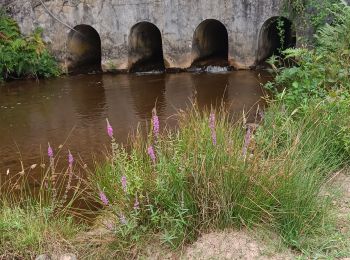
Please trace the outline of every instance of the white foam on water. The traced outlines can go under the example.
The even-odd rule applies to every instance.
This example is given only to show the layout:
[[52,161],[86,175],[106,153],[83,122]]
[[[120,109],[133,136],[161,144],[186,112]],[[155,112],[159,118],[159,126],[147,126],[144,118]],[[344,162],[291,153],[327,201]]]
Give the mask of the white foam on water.
[[139,76],[146,75],[157,75],[165,73],[163,72],[165,71],[157,70],[152,70],[154,71],[139,72],[134,73]]
[[210,73],[225,73],[229,71],[229,67],[213,66],[208,66],[205,70],[205,72]]

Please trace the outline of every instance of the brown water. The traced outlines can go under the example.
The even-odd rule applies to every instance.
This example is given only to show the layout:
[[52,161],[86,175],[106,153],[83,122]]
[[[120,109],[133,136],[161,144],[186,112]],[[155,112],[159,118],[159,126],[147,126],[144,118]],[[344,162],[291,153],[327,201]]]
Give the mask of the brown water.
[[185,73],[173,74],[145,75],[86,75],[38,81],[17,81],[8,83],[0,88],[0,175],[5,174],[8,168],[12,172],[20,170],[20,158],[26,166],[40,162],[41,155],[46,155],[48,141],[56,152],[59,145],[64,144],[63,151],[71,150],[75,157],[79,156],[89,164],[92,160],[92,155],[102,156],[105,147],[108,143],[108,137],[106,133],[106,117],[114,128],[117,141],[126,142],[128,135],[137,128],[138,122],[145,126],[150,121],[152,108],[157,104],[157,111],[163,125],[167,123],[171,128],[176,123],[172,116],[179,109],[185,109],[196,96],[200,108],[224,101],[230,109],[231,113],[241,114],[243,109],[247,110],[256,105],[262,95],[261,83],[267,80],[268,75],[251,71],[235,71],[219,74],[206,73],[198,74]]

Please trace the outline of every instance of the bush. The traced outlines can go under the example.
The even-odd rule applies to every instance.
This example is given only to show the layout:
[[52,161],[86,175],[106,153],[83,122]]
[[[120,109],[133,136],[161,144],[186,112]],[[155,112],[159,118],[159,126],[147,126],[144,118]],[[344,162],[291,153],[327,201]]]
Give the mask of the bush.
[[[292,109],[301,106],[307,106],[310,101],[316,99],[325,99],[329,97],[339,96],[341,98],[348,98],[350,89],[350,41],[349,37],[350,33],[350,6],[344,5],[334,5],[334,20],[331,25],[327,24],[319,30],[316,36],[316,48],[311,50],[307,49],[289,49],[284,52],[286,59],[293,59],[297,66],[289,68],[282,68],[278,70],[277,76],[275,82],[267,84],[267,88],[272,91],[276,98],[282,100],[286,105]],[[285,90],[280,92],[281,88]]]
[[54,58],[49,53],[41,37],[42,32],[39,28],[31,35],[27,37],[22,36],[18,27],[15,21],[8,17],[5,13],[0,10],[0,79],[23,78],[35,78],[42,77],[46,78],[60,75],[60,70]]

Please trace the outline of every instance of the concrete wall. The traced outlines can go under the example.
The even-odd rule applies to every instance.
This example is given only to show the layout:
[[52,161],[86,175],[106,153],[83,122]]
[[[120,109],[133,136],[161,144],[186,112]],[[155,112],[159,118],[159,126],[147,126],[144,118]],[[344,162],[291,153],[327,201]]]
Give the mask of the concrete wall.
[[229,46],[229,63],[239,68],[246,68],[255,65],[257,59],[259,32],[265,21],[274,16],[281,15],[283,0],[63,0],[0,0],[0,3],[6,7],[18,22],[24,33],[30,33],[34,28],[39,26],[44,29],[44,38],[57,58],[62,62],[66,61],[67,51],[67,40],[70,29],[79,24],[90,25],[97,30],[101,38],[102,44],[102,60],[103,68],[127,69],[128,63],[129,33],[132,27],[138,22],[147,21],[156,25],[162,34],[164,58],[166,67],[186,68],[190,66],[193,60],[192,53],[192,45],[193,35],[198,25],[206,19],[216,19],[225,25],[228,32]]

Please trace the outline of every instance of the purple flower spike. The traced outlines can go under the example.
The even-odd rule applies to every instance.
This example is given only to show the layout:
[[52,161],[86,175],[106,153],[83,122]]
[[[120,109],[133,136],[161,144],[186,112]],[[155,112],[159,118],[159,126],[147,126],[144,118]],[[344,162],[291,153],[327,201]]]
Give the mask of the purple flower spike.
[[217,140],[215,126],[215,114],[216,113],[212,112],[210,114],[209,122],[209,126],[211,130],[213,144],[215,145],[217,144]]
[[251,134],[251,129],[252,128],[248,127],[245,137],[243,149],[242,153],[244,157],[247,155],[247,151],[250,143],[251,142],[252,132]]
[[127,223],[127,222],[126,218],[124,214],[121,214],[119,218],[120,222],[122,225],[126,225]]
[[154,164],[156,163],[156,158],[153,146],[150,146],[147,151],[149,156],[150,156],[151,159]]
[[107,123],[107,133],[110,138],[113,138],[113,129],[111,125],[110,124],[108,119],[106,119]]
[[127,180],[126,176],[122,176],[121,180],[122,186],[122,187],[125,193],[127,190]]
[[137,196],[136,196],[134,205],[133,209],[134,207],[134,210],[139,210],[140,209],[139,202]]
[[212,131],[212,141],[215,146],[217,143],[216,132],[214,131]]
[[153,127],[153,131],[156,138],[158,138],[159,134],[160,125],[158,115],[157,117],[156,111],[154,108],[153,113],[152,119]]
[[210,122],[210,129],[213,129],[211,130],[215,129],[215,115],[213,111],[212,113],[211,111],[209,120]]
[[73,155],[72,155],[70,151],[69,150],[68,158],[69,166],[72,166],[74,161]]
[[110,221],[105,224],[108,230],[113,231],[115,228],[114,223]]
[[53,151],[49,143],[48,146],[48,156],[50,159],[53,158]]
[[99,195],[102,202],[106,207],[109,203],[108,199],[103,191],[100,191]]

